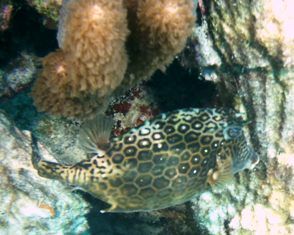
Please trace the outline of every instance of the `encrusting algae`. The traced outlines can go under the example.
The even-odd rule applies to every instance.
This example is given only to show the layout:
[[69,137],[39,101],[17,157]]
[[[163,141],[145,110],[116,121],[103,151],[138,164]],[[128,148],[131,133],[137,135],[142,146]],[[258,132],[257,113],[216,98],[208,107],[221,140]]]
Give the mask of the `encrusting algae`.
[[87,152],[93,155],[89,160],[84,160],[74,165],[69,166],[40,159],[36,150],[33,155],[33,163],[41,176],[59,180],[78,187],[88,192],[111,205],[107,212],[124,212],[145,211],[164,208],[185,202],[206,189],[210,186],[221,185],[230,179],[236,173],[245,169],[252,169],[260,160],[246,140],[242,128],[244,123],[235,112],[221,109],[192,109],[184,109],[162,114],[136,128],[131,129],[120,137],[111,137],[112,121],[103,116],[99,115],[93,120],[85,124],[80,133],[81,144]]

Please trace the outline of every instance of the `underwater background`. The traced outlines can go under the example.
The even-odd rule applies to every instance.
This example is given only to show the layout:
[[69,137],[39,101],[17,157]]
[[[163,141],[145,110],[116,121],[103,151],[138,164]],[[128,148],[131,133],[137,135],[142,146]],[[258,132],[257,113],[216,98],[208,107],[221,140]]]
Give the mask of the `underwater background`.
[[[0,0],[0,203],[0,234],[142,234],[247,234],[294,234],[294,23],[294,2],[290,0],[260,0],[253,2],[249,0],[206,0],[123,0],[69,0],[65,0],[59,17],[62,0]],[[235,175],[233,182],[204,192],[184,204],[157,211],[129,213],[99,213],[108,205],[86,193],[57,181],[40,177],[31,162],[32,152],[32,134],[37,138],[42,156],[46,159],[72,165],[87,157],[78,144],[78,135],[81,123],[97,112],[104,112],[114,119],[114,135],[119,136],[132,127],[139,125],[160,113],[189,107],[198,108],[224,107],[234,109],[248,120],[246,136],[260,157],[260,163],[252,170],[246,170]],[[81,23],[87,25],[87,4],[106,4],[108,11],[103,15],[107,25],[98,32],[107,39],[98,42],[97,48],[88,48],[92,41],[100,38],[92,32],[92,27],[81,40],[80,30],[71,30]],[[92,79],[94,72],[89,67],[81,68],[88,61],[94,64],[100,74],[112,75],[112,80],[108,81],[102,76],[97,84]],[[173,5],[182,9],[172,19],[173,27],[161,19],[168,19],[166,9],[173,13]],[[77,61],[73,60],[80,41],[89,43]],[[60,75],[52,67],[58,63],[67,72]],[[62,83],[67,74],[79,74],[75,79]],[[79,82],[79,76],[89,79],[87,83]],[[75,14],[76,20],[70,20],[70,14]],[[49,52],[57,58],[50,61]],[[138,5],[146,10],[137,11]],[[77,3],[70,9],[71,3]]]

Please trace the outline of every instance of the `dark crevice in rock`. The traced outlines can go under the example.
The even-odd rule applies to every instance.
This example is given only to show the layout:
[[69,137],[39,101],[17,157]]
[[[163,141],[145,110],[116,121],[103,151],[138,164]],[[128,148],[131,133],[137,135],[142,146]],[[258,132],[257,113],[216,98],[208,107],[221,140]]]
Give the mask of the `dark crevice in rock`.
[[[79,191],[75,193],[82,194],[82,195],[86,201],[90,203],[91,208],[86,217],[88,221],[90,234],[96,234],[135,235],[139,234],[144,235],[156,234],[159,235],[169,234],[178,235],[203,235],[208,233],[202,233],[200,229],[195,226],[195,223],[192,217],[192,210],[189,214],[190,207],[186,207],[185,211],[179,210],[179,211],[175,208],[171,208],[157,211],[129,213],[101,213],[98,211],[110,207],[107,204],[95,198],[88,194]],[[183,221],[183,212],[188,215]]]
[[50,30],[45,28],[42,23],[42,16],[36,12],[36,10],[26,4],[26,0],[16,1],[14,8],[13,16],[8,29],[0,34],[0,67],[4,67],[8,64],[19,55],[23,51],[34,54],[37,56],[43,56],[57,48],[56,30]]
[[33,130],[38,121],[41,119],[44,114],[37,112],[36,108],[34,107],[32,99],[30,95],[30,88],[28,88],[23,91],[18,93],[15,97],[8,99],[9,98],[0,99],[0,105],[1,109],[5,111],[14,122],[17,127],[22,130]]
[[164,112],[173,110],[181,108],[198,107],[212,107],[218,105],[217,89],[216,88],[215,83],[199,79],[199,74],[195,73],[191,73],[183,68],[178,61],[174,61],[172,65],[168,67],[165,73],[160,72],[156,72],[152,79],[145,84],[150,88],[155,101],[158,105],[161,111]]

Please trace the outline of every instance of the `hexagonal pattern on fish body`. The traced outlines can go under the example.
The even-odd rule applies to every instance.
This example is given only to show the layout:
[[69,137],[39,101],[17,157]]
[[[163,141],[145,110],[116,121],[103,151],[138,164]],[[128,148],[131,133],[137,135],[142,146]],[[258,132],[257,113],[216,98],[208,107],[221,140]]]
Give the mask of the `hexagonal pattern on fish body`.
[[[212,182],[210,177],[215,172],[219,172],[213,176],[223,173],[221,167],[226,166],[234,160],[232,148],[238,148],[238,141],[242,141],[242,151],[246,146],[243,139],[226,139],[223,133],[226,128],[230,127],[231,122],[236,126],[242,128],[234,114],[221,109],[192,109],[184,109],[162,114],[136,128],[130,130],[121,136],[110,139],[110,146],[103,156],[96,156],[80,165],[79,175],[86,175],[77,181],[80,187],[84,188],[95,196],[109,203],[111,207],[108,211],[116,212],[143,211],[164,208],[187,201],[193,196],[200,193],[207,188],[208,182]],[[73,166],[72,178],[76,178],[77,167]],[[219,160],[221,153],[225,153],[227,157]],[[90,180],[95,171],[95,182]],[[86,164],[91,164],[87,169]],[[226,151],[222,150],[225,145]],[[240,165],[240,158],[238,164]]]

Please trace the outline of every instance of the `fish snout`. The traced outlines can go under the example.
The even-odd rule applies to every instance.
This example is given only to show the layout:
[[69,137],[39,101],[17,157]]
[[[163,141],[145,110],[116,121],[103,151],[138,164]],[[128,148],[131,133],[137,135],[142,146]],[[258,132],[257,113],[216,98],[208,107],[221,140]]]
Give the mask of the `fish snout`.
[[250,157],[251,163],[248,169],[252,170],[252,168],[253,170],[258,163],[259,163],[260,159],[259,155],[255,152],[253,148],[251,148],[250,150],[251,154],[250,152]]

